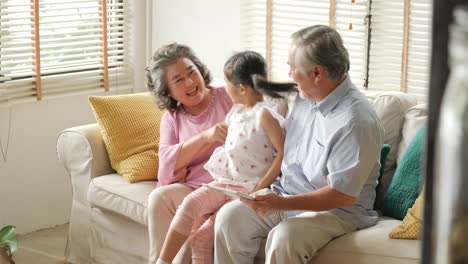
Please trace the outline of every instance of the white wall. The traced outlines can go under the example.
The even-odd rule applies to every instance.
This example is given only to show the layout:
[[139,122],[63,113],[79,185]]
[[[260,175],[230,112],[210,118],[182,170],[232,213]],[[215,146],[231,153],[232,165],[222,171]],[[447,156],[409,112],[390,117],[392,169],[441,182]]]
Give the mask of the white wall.
[[[55,139],[59,132],[68,127],[93,122],[94,117],[88,105],[86,96],[73,96],[39,102],[23,103],[0,108],[0,127],[4,152],[8,141],[9,146],[6,161],[0,160],[0,226],[8,224],[16,225],[18,233],[23,233],[68,222],[71,200],[71,191],[69,178],[65,170],[59,163],[56,157],[55,146]],[[10,109],[12,111],[10,136],[8,140],[8,122]]]
[[163,45],[174,41],[188,45],[194,50],[197,55],[208,67],[212,73],[214,78],[223,80],[223,66],[228,57],[234,52],[240,50],[240,5],[239,1],[227,0],[201,0],[197,1],[177,0],[153,0],[152,5],[153,14],[151,26],[152,38],[152,52]]
[[[96,122],[89,106],[87,95],[80,95],[49,99],[39,102],[19,103],[8,106],[0,106],[0,137],[4,152],[8,141],[7,161],[4,161],[0,152],[0,227],[8,224],[17,225],[17,233],[25,233],[69,222],[71,203],[71,190],[69,177],[65,169],[60,165],[56,155],[56,138],[59,132],[66,128]],[[131,1],[134,23],[130,26],[134,33],[132,39],[137,40],[131,46],[132,53],[134,58],[132,62],[135,70],[135,87],[140,88],[144,83],[142,77],[145,64],[145,46],[146,40],[145,1]],[[10,112],[11,110],[11,125],[9,129]]]

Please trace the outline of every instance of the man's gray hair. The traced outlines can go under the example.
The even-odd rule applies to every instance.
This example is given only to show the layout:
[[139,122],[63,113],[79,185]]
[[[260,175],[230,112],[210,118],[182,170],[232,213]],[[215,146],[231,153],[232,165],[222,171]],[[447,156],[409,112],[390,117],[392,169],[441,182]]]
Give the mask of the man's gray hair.
[[293,45],[296,45],[296,49],[295,60],[296,66],[303,74],[307,74],[314,66],[319,65],[324,66],[328,80],[329,79],[336,80],[340,80],[344,74],[348,72],[350,65],[348,52],[347,51],[343,44],[342,38],[336,30],[328,26],[322,25],[315,25],[299,30],[291,35]]
[[176,43],[171,43],[160,48],[155,52],[148,67],[146,67],[146,85],[149,91],[151,91],[155,97],[157,105],[160,109],[175,110],[178,106],[179,102],[170,97],[165,77],[167,72],[167,68],[181,58],[186,58],[192,61],[204,79],[205,86],[208,86],[212,82],[212,77],[208,69],[188,46]]

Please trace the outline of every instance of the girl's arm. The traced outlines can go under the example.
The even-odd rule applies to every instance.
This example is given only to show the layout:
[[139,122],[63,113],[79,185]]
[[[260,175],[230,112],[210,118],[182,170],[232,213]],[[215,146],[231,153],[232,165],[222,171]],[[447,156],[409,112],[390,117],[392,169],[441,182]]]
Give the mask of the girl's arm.
[[262,114],[260,122],[261,126],[272,143],[276,151],[276,156],[273,161],[270,167],[266,173],[261,180],[257,183],[252,192],[263,189],[269,187],[272,182],[280,175],[281,169],[281,163],[283,158],[284,150],[285,131],[280,125],[277,119],[273,117],[269,110],[264,109]]

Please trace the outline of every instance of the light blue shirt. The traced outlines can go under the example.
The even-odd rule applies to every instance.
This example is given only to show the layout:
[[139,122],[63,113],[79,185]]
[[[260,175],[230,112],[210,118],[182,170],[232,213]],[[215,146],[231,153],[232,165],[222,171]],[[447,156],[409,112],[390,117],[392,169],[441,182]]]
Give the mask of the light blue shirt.
[[[376,194],[375,190],[377,183],[380,165],[380,152],[383,142],[384,129],[378,117],[367,99],[351,82],[348,76],[337,88],[324,99],[318,103],[296,96],[294,107],[285,124],[286,134],[284,156],[281,168],[282,174],[280,180],[274,183],[271,188],[274,192],[284,195],[292,195],[306,193],[319,189],[328,185],[337,191],[357,198],[353,205],[331,210],[330,212],[362,229],[374,225],[378,218],[377,213],[373,208]],[[289,212],[290,216],[298,215],[300,211]]]

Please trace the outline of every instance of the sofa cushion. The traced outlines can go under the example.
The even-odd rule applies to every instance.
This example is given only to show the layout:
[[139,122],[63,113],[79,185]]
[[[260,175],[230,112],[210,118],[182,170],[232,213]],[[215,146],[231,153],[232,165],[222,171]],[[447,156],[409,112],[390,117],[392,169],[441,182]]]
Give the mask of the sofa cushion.
[[401,131],[404,121],[405,115],[410,107],[414,106],[417,102],[415,97],[401,92],[366,92],[366,95],[383,124],[385,130],[384,143],[391,145],[391,150],[387,158],[385,169],[385,171],[395,166],[396,159],[398,151],[398,146],[401,139]]
[[107,151],[108,151],[112,167],[119,174],[125,177],[131,183],[144,180],[156,180],[158,168],[158,154],[159,132],[160,120],[164,111],[159,110],[154,102],[153,96],[149,93],[139,93],[135,94],[130,94],[111,96],[90,96],[89,99],[97,121],[99,125]]
[[412,140],[405,154],[396,170],[395,174],[384,198],[383,214],[392,217],[402,220],[406,214],[407,210],[413,205],[420,191],[421,183],[423,179],[422,174],[422,159],[423,157],[426,133],[426,125],[425,125],[419,129],[419,130]]
[[[345,256],[343,263],[361,263],[358,261],[345,261],[350,256],[368,256],[376,260],[387,258],[401,260],[393,263],[404,263],[405,259],[415,260],[419,261],[420,257],[420,241],[416,240],[396,240],[388,238],[388,234],[393,228],[401,223],[401,221],[385,217],[382,217],[375,226],[348,234],[332,241],[320,251],[313,263],[331,263],[324,260],[333,259],[341,255]],[[373,263],[381,263],[379,260]]]
[[157,181],[143,181],[132,184],[130,184],[118,174],[111,174],[103,176],[97,177],[92,180],[89,186],[88,193],[88,200],[93,206],[108,210],[129,218],[146,226],[147,224],[147,212],[148,198],[152,190],[156,188]]
[[407,148],[411,141],[418,131],[422,124],[426,122],[428,115],[428,104],[419,104],[410,108],[405,115],[405,120],[402,129],[402,136],[401,141],[398,148],[397,163],[398,165],[401,160]]
[[377,190],[375,208],[380,210],[383,206],[383,198],[394,174],[399,144],[401,140],[401,131],[405,119],[405,115],[409,108],[417,104],[416,97],[400,92],[390,92],[368,91],[364,91],[365,94],[382,122],[385,130],[384,143],[391,146],[391,150],[387,157],[385,165],[383,175],[381,176]]

